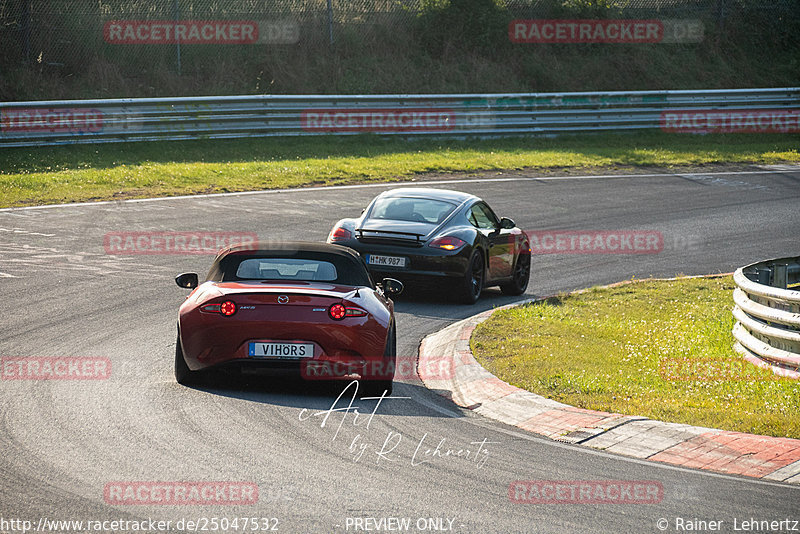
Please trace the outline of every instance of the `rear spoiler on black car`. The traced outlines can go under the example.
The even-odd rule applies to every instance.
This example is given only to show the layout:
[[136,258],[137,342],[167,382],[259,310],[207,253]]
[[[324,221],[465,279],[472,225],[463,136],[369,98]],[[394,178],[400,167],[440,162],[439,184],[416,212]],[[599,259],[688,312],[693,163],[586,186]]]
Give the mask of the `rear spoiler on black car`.
[[427,234],[421,234],[406,232],[383,230],[374,230],[359,228],[355,228],[356,238],[360,240],[365,239],[389,239],[407,241],[420,247],[424,242],[424,238]]

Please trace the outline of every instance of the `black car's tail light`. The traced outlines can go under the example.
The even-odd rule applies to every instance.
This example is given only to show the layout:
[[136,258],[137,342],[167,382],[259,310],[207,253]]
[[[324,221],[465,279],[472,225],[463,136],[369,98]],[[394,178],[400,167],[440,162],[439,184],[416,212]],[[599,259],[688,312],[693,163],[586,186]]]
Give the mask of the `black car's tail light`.
[[342,241],[351,239],[352,233],[344,228],[340,227],[336,227],[331,231],[329,235],[328,240],[330,242]]
[[345,318],[347,311],[344,305],[338,303],[330,306],[328,312],[330,317],[335,320],[340,320]]
[[230,316],[236,313],[236,304],[231,301],[226,301],[220,304],[209,304],[201,306],[201,311],[212,313],[218,313],[225,316]]
[[428,244],[429,247],[438,248],[450,251],[455,250],[460,248],[466,244],[466,242],[456,237],[448,236],[440,237],[433,240]]

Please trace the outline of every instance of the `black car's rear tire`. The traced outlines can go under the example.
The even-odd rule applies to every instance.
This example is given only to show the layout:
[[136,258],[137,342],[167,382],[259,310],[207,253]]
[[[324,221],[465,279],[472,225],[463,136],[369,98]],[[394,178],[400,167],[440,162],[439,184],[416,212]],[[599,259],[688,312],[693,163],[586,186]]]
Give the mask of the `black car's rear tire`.
[[180,336],[177,337],[176,344],[174,372],[176,380],[179,384],[187,386],[192,385],[197,383],[199,378],[200,372],[190,370],[185,360],[181,347]]
[[[379,396],[386,392],[386,397],[390,396],[393,390],[393,378],[386,380],[366,380],[361,382],[364,396]],[[396,366],[396,330],[393,323],[388,333],[384,353],[384,359],[386,363],[391,362],[393,370]]]
[[512,280],[508,283],[499,286],[503,294],[516,296],[524,293],[529,283],[531,260],[530,254],[520,254],[515,265]]
[[457,299],[464,304],[474,304],[480,297],[482,292],[485,279],[485,272],[483,255],[480,250],[475,250],[472,255],[469,262],[468,267],[463,279],[458,284],[456,290]]

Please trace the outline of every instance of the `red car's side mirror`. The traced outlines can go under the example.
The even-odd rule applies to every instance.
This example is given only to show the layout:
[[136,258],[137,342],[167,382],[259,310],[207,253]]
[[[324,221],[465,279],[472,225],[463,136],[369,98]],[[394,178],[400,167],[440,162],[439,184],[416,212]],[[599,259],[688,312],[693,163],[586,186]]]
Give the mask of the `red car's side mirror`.
[[395,279],[389,278],[384,278],[381,283],[381,287],[386,294],[391,297],[392,296],[398,295],[403,292],[404,287],[403,283]]
[[187,289],[193,289],[197,287],[199,283],[198,275],[195,273],[184,273],[179,275],[175,278],[175,282],[179,287]]

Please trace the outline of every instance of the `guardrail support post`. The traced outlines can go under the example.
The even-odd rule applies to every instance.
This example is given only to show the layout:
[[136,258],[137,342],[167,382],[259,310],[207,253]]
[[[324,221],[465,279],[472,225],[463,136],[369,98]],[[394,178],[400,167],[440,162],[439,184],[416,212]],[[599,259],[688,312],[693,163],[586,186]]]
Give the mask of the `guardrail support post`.
[[773,268],[773,277],[772,286],[778,288],[782,289],[786,289],[788,284],[788,264],[776,264]]

